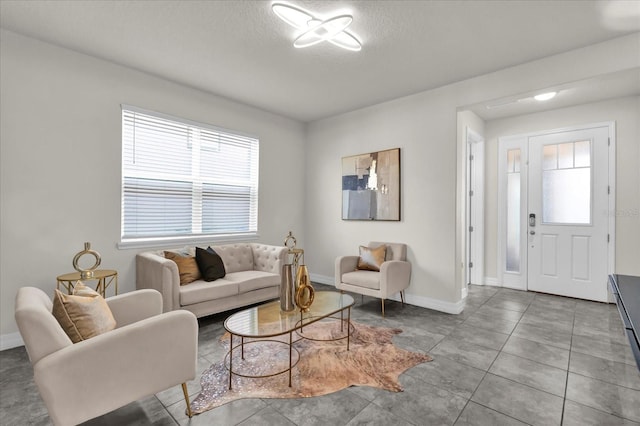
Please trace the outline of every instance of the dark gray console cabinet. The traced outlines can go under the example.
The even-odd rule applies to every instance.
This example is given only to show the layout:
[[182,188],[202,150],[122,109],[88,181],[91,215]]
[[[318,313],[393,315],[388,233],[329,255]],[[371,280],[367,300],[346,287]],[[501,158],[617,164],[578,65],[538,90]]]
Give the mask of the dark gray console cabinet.
[[616,303],[622,319],[637,365],[640,371],[640,277],[621,275],[609,275],[609,281],[612,292],[616,299]]

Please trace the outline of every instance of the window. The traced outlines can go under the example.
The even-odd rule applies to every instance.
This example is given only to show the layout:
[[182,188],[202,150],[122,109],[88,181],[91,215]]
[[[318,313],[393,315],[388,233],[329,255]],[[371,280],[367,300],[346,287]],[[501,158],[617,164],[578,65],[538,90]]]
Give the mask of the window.
[[507,196],[506,200],[507,204],[507,217],[506,236],[507,240],[506,247],[506,272],[520,272],[520,262],[521,258],[520,254],[521,242],[520,240],[521,230],[520,218],[521,214],[521,169],[520,165],[521,149],[512,149],[507,151]]
[[244,238],[254,237],[257,233],[258,171],[259,141],[255,138],[206,125],[155,113],[123,105],[122,116],[123,135],[122,172],[122,217],[121,238],[122,244],[183,240],[187,241]]
[[591,140],[575,142],[569,142],[557,144],[544,145],[543,150],[542,200],[543,207],[542,212],[542,221],[546,224],[576,224],[587,225],[591,223]]

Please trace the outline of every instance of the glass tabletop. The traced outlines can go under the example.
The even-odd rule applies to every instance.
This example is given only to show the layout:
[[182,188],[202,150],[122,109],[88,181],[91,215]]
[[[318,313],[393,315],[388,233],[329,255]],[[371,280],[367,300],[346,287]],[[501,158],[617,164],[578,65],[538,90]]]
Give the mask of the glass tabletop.
[[[117,270],[93,270],[93,275],[89,278],[83,280],[95,280],[108,277],[113,275],[117,275]],[[59,281],[74,281],[81,280],[81,272],[72,272],[68,273],[58,276],[57,279]]]
[[259,338],[276,336],[291,332],[305,325],[330,316],[353,306],[355,300],[350,295],[332,291],[321,291],[315,293],[314,300],[308,312],[301,313],[297,308],[290,312],[284,312],[280,310],[280,304],[279,300],[244,310],[233,314],[225,320],[224,326],[227,331],[237,336]]

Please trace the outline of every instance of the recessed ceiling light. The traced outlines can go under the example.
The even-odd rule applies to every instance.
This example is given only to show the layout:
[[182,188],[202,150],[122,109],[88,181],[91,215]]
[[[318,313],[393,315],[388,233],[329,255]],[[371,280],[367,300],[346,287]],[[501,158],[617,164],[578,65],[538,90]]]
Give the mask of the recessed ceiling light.
[[557,95],[557,92],[553,91],[551,92],[550,92],[539,94],[534,96],[534,99],[538,101],[545,101],[549,100],[553,98]]
[[308,47],[325,41],[345,49],[355,51],[361,51],[361,42],[351,33],[345,29],[354,21],[352,15],[346,14],[339,14],[324,20],[314,16],[310,13],[298,7],[283,3],[272,3],[272,9],[277,16],[285,22],[298,30],[303,31],[294,41],[294,47],[299,48]]

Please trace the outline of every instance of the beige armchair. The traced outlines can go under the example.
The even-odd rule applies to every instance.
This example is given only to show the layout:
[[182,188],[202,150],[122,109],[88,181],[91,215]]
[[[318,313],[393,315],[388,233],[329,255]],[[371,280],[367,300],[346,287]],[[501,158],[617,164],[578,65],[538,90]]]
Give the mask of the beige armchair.
[[187,406],[187,414],[191,414],[187,390],[185,383],[195,378],[197,358],[197,339],[198,329],[195,314],[182,310],[162,314],[162,298],[159,292],[152,290],[140,290],[112,297],[106,299],[117,324],[116,329],[74,344],[52,314],[52,301],[42,290],[32,287],[25,287],[18,290],[15,306],[15,317],[33,368],[35,381],[54,425],[74,425],[106,413],[144,397],[181,383]]
[[367,247],[374,248],[383,245],[387,245],[385,260],[382,264],[379,271],[357,270],[358,256],[342,256],[337,258],[335,262],[335,285],[337,289],[369,296],[380,298],[382,306],[382,316],[384,316],[384,300],[395,293],[400,293],[401,300],[404,305],[404,290],[410,285],[411,269],[411,264],[406,261],[406,244],[396,243],[370,242]]

